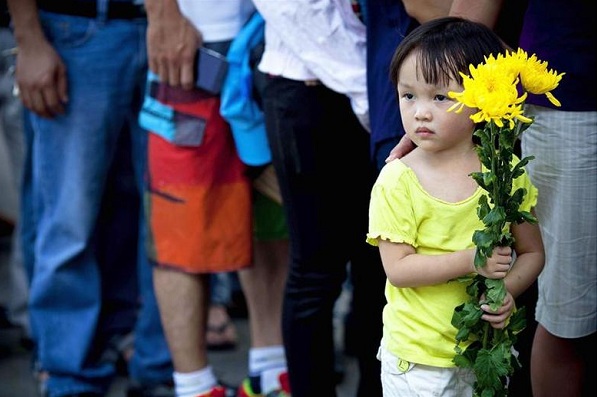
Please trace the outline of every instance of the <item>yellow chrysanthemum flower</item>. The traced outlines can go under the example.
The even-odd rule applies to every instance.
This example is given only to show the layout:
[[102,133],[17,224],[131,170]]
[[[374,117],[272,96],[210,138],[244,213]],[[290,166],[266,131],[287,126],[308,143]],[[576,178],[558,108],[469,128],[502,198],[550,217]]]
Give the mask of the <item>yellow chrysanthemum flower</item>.
[[[461,112],[464,106],[478,109],[477,113],[473,114],[471,118],[475,123],[492,121],[499,127],[503,127],[505,121],[512,129],[516,120],[530,124],[532,120],[524,115],[522,105],[527,96],[527,92],[534,94],[545,94],[554,105],[561,106],[558,100],[549,92],[557,87],[564,73],[559,74],[553,70],[547,70],[547,62],[539,61],[535,55],[529,57],[523,49],[517,51],[485,57],[485,62],[476,66],[470,64],[469,68],[470,76],[461,73],[464,88],[463,92],[448,92],[449,96],[458,101],[447,110]],[[525,92],[519,97],[517,85],[520,81]]]
[[489,57],[485,57],[485,65],[493,65],[492,73],[493,72],[504,75],[504,79],[509,79],[511,83],[514,83],[519,74],[520,64],[521,61],[519,57],[508,52],[506,55],[500,53],[495,59],[492,53]]
[[519,48],[516,52],[508,52],[507,57],[509,58],[509,62],[512,64],[516,74],[518,75],[520,70],[524,67],[524,65],[527,61],[528,55],[527,57],[527,53],[523,50]]
[[545,94],[551,103],[558,107],[562,104],[552,95],[550,91],[554,90],[558,85],[562,77],[566,73],[558,73],[552,69],[548,70],[548,63],[545,61],[540,61],[534,53],[526,62],[522,64],[520,71],[520,78],[524,89],[533,94]]
[[480,110],[470,117],[475,123],[492,121],[501,128],[505,119],[512,125],[514,117],[526,122],[527,118],[520,118],[522,113],[520,104],[526,99],[526,95],[518,97],[516,72],[514,73],[513,63],[503,57],[493,58],[492,56],[486,59],[486,63],[481,64],[476,67],[470,66],[470,77],[462,74],[464,91],[459,93],[451,92],[447,95],[459,102],[450,107],[449,111],[454,110],[459,113],[464,106]]

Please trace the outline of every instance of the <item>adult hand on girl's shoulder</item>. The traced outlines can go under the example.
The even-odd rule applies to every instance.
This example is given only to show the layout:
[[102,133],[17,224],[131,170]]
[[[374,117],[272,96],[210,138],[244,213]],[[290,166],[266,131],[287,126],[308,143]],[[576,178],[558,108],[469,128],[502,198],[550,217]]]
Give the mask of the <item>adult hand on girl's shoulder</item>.
[[390,151],[390,153],[384,162],[388,163],[393,160],[402,158],[407,154],[411,152],[416,146],[408,136],[404,135],[400,140],[398,144]]

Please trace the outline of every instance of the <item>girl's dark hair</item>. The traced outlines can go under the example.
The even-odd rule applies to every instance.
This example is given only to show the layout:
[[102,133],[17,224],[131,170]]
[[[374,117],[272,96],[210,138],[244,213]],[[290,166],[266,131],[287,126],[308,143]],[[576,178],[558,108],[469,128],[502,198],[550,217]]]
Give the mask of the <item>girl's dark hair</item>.
[[447,85],[452,77],[462,84],[462,78],[459,72],[469,75],[469,65],[473,64],[475,66],[485,61],[484,57],[492,54],[505,53],[505,46],[499,37],[490,29],[484,25],[457,17],[445,17],[432,20],[417,27],[405,37],[395,51],[390,66],[390,78],[395,88],[397,84],[398,73],[405,58],[416,50],[417,56],[417,67],[418,71],[427,83]]

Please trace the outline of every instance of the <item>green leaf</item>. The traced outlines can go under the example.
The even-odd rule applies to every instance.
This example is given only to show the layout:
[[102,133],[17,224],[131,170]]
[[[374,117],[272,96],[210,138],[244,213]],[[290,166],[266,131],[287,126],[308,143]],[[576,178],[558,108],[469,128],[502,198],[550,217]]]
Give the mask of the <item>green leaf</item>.
[[491,247],[492,247],[493,243],[492,235],[490,231],[482,230],[476,230],[473,234],[473,236],[472,240],[478,248]]
[[469,360],[464,356],[458,354],[453,358],[453,362],[459,367],[464,368],[471,368],[473,364],[473,362]]
[[475,325],[480,319],[483,313],[480,309],[478,305],[473,304],[469,302],[470,303],[465,303],[463,309],[461,313],[461,319],[462,323],[467,327],[471,327]]
[[509,318],[508,329],[510,331],[515,335],[519,333],[526,328],[526,307],[521,307],[516,310]]
[[507,199],[507,203],[509,204],[509,209],[513,211],[518,211],[518,209],[523,201],[524,197],[526,193],[526,189],[521,187],[514,191],[511,196]]
[[500,149],[503,151],[507,151],[511,153],[513,150],[515,141],[514,134],[513,130],[504,128],[505,129],[502,129],[499,135],[499,141]]
[[474,172],[469,175],[477,182],[477,183],[482,189],[487,190],[487,186],[485,184],[484,177],[484,173],[482,172]]
[[475,254],[474,261],[474,265],[476,269],[485,265],[487,260],[487,254],[483,252],[483,250],[482,249],[478,247]]
[[495,397],[496,395],[495,391],[492,389],[485,389],[481,391],[480,397]]
[[535,156],[528,156],[521,158],[519,163],[515,166],[518,168],[522,168],[526,166],[531,160],[535,159]]
[[497,206],[492,209],[489,212],[482,220],[485,225],[500,225],[505,223],[506,219],[506,213],[503,207],[497,207]]
[[497,310],[502,304],[507,292],[503,279],[486,279],[485,284],[487,288],[485,294],[487,302],[492,310]]
[[538,222],[537,218],[531,213],[527,211],[520,211],[519,213],[523,221],[523,222],[527,222],[531,224],[537,224]]
[[483,173],[483,184],[488,187],[488,189],[485,189],[489,191],[495,182],[496,180],[496,176],[493,174],[489,172],[485,172],[487,173]]
[[491,158],[481,146],[476,146],[475,149],[481,162],[486,168],[490,168],[491,166]]
[[501,378],[506,377],[509,373],[509,360],[504,355],[504,351],[498,346],[492,350],[486,349],[481,349],[478,354],[473,368],[477,377],[477,382],[485,388],[500,390],[503,386]]
[[482,219],[491,211],[491,207],[490,207],[486,196],[482,195],[478,200],[477,215],[479,219]]
[[474,341],[467,347],[465,351],[462,351],[459,347],[455,348],[458,354],[456,354],[452,361],[459,367],[464,368],[472,368],[475,361],[478,353],[481,348],[481,343],[477,341]]
[[524,174],[525,172],[524,166],[527,164],[521,160],[518,164],[515,165],[512,171],[512,178],[515,179]]
[[466,291],[469,296],[470,296],[472,301],[477,302],[477,297],[481,295],[480,288],[481,287],[483,286],[481,280],[484,276],[476,275],[473,282],[467,286]]

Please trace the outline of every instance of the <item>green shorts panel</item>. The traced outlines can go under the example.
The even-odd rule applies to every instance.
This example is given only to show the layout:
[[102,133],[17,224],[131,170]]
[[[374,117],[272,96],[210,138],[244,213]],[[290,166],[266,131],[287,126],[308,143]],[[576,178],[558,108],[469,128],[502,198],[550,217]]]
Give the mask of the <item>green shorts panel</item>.
[[283,208],[281,205],[254,189],[253,194],[254,227],[253,229],[255,239],[259,241],[288,239],[288,229]]

